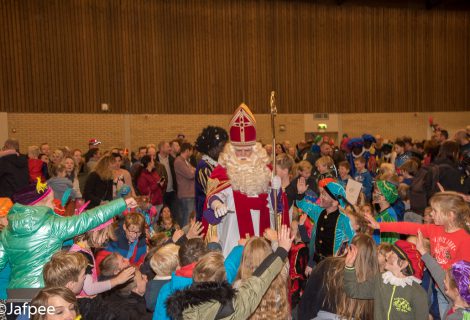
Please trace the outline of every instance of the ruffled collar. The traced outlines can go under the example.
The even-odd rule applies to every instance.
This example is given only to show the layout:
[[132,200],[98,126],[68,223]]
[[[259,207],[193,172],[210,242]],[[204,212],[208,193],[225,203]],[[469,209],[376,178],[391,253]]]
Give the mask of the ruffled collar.
[[202,161],[203,160],[215,167],[216,166],[218,165],[218,162],[211,158],[211,157],[207,155],[203,155],[202,157]]
[[413,282],[415,282],[419,284],[421,283],[421,280],[413,276],[409,276],[404,278],[399,278],[395,276],[392,272],[388,271],[382,274],[383,283],[386,284],[390,284],[396,286],[406,287],[408,284],[408,286],[412,286]]
[[354,158],[358,158],[364,155],[365,151],[364,149],[363,149],[360,154],[357,155],[352,152],[351,153],[353,157]]

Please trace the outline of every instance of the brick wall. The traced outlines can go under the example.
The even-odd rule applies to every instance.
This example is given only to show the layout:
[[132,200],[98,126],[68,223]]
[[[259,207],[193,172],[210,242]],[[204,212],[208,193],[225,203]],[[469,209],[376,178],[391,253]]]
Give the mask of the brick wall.
[[394,140],[396,137],[406,135],[413,137],[415,139],[425,139],[430,137],[431,133],[428,120],[431,115],[434,119],[434,121],[449,131],[451,136],[458,130],[470,125],[470,112],[436,112],[432,113],[377,113],[341,114],[341,124],[342,132],[349,133],[349,136],[356,136],[365,132],[379,134],[386,138]]
[[[47,141],[53,148],[66,145],[72,148],[86,149],[88,138],[99,138],[103,143],[103,148],[107,149],[114,146],[127,147],[135,150],[140,145],[173,139],[179,133],[184,133],[192,143],[204,126],[215,125],[226,128],[230,119],[230,115],[130,115],[108,114],[32,114],[8,113],[8,130],[10,137],[14,137],[20,140],[21,150],[25,151],[28,145],[37,145]],[[378,133],[393,140],[396,136],[409,135],[417,139],[425,139],[428,134],[428,116],[433,116],[435,121],[448,129],[451,135],[457,130],[470,124],[470,112],[448,112],[444,113],[405,113],[361,114],[342,114],[338,115],[339,129],[339,134],[345,132],[352,136],[361,134],[365,132]],[[290,140],[293,144],[304,139],[305,126],[303,114],[279,114],[276,119],[277,130],[276,135],[277,141]],[[271,139],[270,114],[257,114],[256,116],[258,131],[258,139],[268,144]],[[281,124],[285,126],[285,131],[278,130]]]

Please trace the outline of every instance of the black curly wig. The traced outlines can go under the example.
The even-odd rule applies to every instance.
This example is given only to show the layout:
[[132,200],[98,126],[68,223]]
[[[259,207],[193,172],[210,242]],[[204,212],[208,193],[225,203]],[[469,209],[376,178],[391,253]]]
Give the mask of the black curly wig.
[[228,140],[228,134],[226,130],[220,127],[213,126],[209,126],[204,128],[201,133],[196,140],[195,145],[196,150],[204,154],[208,155],[213,159],[217,160],[219,154],[222,150]]

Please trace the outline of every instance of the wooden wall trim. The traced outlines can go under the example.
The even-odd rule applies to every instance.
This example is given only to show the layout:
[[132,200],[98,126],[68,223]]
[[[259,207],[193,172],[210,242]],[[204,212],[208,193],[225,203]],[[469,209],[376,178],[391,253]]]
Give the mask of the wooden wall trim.
[[136,0],[55,0],[0,0],[0,112],[68,112],[87,113],[100,112],[100,103],[108,103],[112,113],[152,113],[229,114],[243,100],[258,113],[268,111],[269,92],[278,91],[279,109],[286,113],[336,112],[343,113],[368,112],[441,111],[464,111],[470,109],[470,11],[433,10],[356,6],[330,6],[307,1],[194,0],[190,1]]

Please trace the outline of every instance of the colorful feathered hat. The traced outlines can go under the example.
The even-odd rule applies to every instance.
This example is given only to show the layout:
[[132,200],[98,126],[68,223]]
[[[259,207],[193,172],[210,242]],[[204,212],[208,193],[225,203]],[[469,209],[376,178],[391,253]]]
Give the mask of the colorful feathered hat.
[[12,196],[12,202],[17,203],[24,205],[34,205],[42,200],[48,196],[52,191],[52,189],[48,187],[46,183],[42,183],[40,177],[38,177],[36,185],[32,184],[18,191]]
[[[346,193],[344,188],[338,183],[334,181],[329,181],[325,183],[318,183],[324,185],[323,189],[326,191],[331,198],[339,202],[340,206],[344,208],[347,204],[349,204],[346,198]],[[329,179],[327,178],[328,179],[323,179],[325,180]]]

